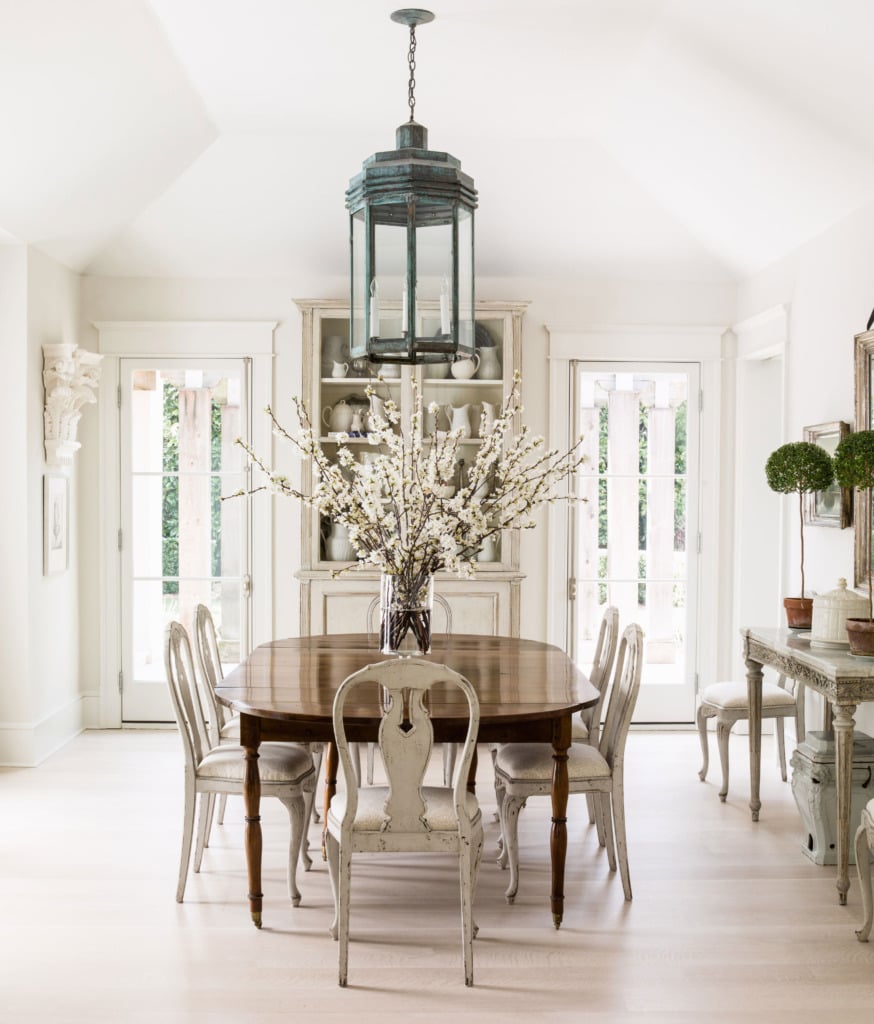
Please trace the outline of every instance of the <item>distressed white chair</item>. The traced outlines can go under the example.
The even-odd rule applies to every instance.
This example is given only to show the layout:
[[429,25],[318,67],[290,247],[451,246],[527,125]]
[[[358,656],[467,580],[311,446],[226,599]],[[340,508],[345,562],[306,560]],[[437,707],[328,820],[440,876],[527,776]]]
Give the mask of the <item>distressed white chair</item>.
[[[617,655],[604,726],[597,748],[587,743],[572,743],[568,751],[569,794],[593,793],[596,814],[601,820],[600,832],[604,835],[610,871],[615,871],[618,858],[625,900],[632,900],[628,862],[624,802],[624,751],[629,727],[640,686],[643,650],[643,634],[638,624],[631,624],[623,632]],[[495,758],[496,789],[501,795],[499,806],[504,843],[498,863],[503,868],[510,867],[510,883],[504,895],[511,904],[518,891],[519,868],[518,857],[518,812],[529,797],[551,795],[553,771],[553,753],[550,745],[539,743],[508,743],[499,748]]]
[[[619,638],[619,613],[616,607],[607,605],[602,616],[589,679],[600,693],[598,704],[591,708],[582,710],[572,721],[572,742],[577,743],[587,743],[597,748],[603,705],[612,672]],[[600,820],[595,813],[593,794],[586,794],[589,822],[597,825],[600,846],[605,846],[605,838],[600,827]],[[493,764],[500,744],[493,744],[491,749]],[[497,776],[495,780],[497,804],[500,809],[501,796],[498,792]],[[501,836],[498,841],[501,846],[504,840]]]
[[874,798],[868,802],[861,815],[861,821],[855,836],[855,857],[863,907],[863,922],[861,928],[856,931],[857,938],[862,942],[868,941],[874,919],[874,896],[872,890],[871,858],[874,854]]
[[[442,744],[444,784],[449,785],[457,756],[457,744]],[[449,603],[442,595],[433,594],[434,604],[442,610],[444,616],[443,633],[452,634],[452,613]],[[370,742],[367,747],[366,775],[367,783],[372,786],[374,779],[375,755],[376,744]],[[375,616],[379,607],[380,599],[378,595],[370,602],[367,613],[367,631],[370,636],[375,632]],[[353,763],[360,766],[360,754],[356,748],[353,755]]]
[[590,682],[599,691],[600,697],[598,703],[592,707],[581,711],[573,720],[572,729],[573,742],[586,742],[597,747],[603,705],[612,671],[619,639],[619,612],[615,606],[607,606],[603,613],[589,677]]
[[[728,681],[710,684],[701,693],[696,717],[703,758],[699,778],[705,781],[709,766],[709,752],[707,720],[716,717],[716,733],[722,771],[722,785],[718,795],[722,802],[726,800],[729,782],[729,737],[735,722],[749,718],[747,682]],[[792,717],[795,721],[796,743],[801,742],[805,734],[804,701],[804,686],[780,674],[776,684],[764,679],[762,683],[762,719],[774,719],[779,763],[782,780],[787,782],[784,729],[784,719]]]
[[[195,649],[203,702],[208,718],[210,743],[213,747],[222,744],[240,745],[240,727],[239,716],[231,714],[228,708],[217,700],[215,690],[223,678],[223,674],[214,620],[208,607],[199,603],[195,609],[194,630]],[[294,744],[310,751],[317,778],[320,771],[323,753],[323,744]],[[320,820],[315,803],[315,786],[306,795],[308,821],[310,816],[315,821]],[[226,792],[219,796],[217,819],[219,824],[223,824],[227,798]],[[312,864],[305,842],[300,853],[306,871],[310,870]],[[214,797],[210,801],[210,815],[205,840],[208,846]]]
[[[185,790],[182,847],[176,899],[182,903],[190,863],[197,799],[200,795],[200,807],[197,840],[194,856],[194,872],[200,870],[210,816],[209,798],[221,793],[242,794],[245,764],[239,748],[228,744],[211,745],[199,686],[196,681],[190,641],[184,628],[179,622],[170,622],[165,633],[165,667],[175,714],[185,753]],[[315,775],[311,756],[304,748],[290,744],[263,744],[259,751],[259,768],[262,796],[276,796],[288,810],[291,828],[288,865],[288,894],[293,905],[298,906],[301,898],[296,882],[296,868],[305,831],[305,796],[315,785]]]
[[[591,683],[598,689],[600,696],[598,702],[594,707],[582,710],[574,719],[572,725],[572,741],[576,743],[585,742],[597,748],[603,705],[612,672],[619,638],[619,612],[615,606],[607,606],[603,613],[589,677]],[[606,839],[600,827],[600,820],[595,813],[594,797],[590,794],[586,795],[589,823],[596,823],[600,845],[604,847]]]
[[[231,714],[228,708],[218,702],[215,696],[215,688],[223,677],[215,626],[210,610],[203,603],[195,607],[194,643],[208,718],[210,745],[217,746],[222,742],[240,744],[240,725],[239,716]],[[219,795],[217,820],[219,824],[223,824],[227,798],[227,793]],[[207,829],[207,846],[211,822]]]
[[[479,703],[470,681],[443,665],[413,658],[395,659],[366,667],[345,680],[336,694],[333,711],[333,726],[346,788],[333,798],[327,817],[327,851],[336,909],[330,933],[339,940],[339,985],[345,986],[347,977],[352,853],[445,852],[456,854],[459,864],[464,972],[466,985],[473,984],[473,902],[483,839],[481,812],[475,796],[467,791],[468,772],[474,754],[479,722]],[[426,702],[434,684],[461,689],[467,704],[468,727],[452,786],[422,786],[433,745],[433,732]],[[388,785],[359,787],[346,738],[346,723],[364,711],[352,701],[356,688],[365,684],[378,684],[383,688],[384,714],[379,729],[379,748],[385,765]],[[397,877],[386,876],[387,886],[394,891]],[[364,708],[368,717],[373,713],[369,704]]]

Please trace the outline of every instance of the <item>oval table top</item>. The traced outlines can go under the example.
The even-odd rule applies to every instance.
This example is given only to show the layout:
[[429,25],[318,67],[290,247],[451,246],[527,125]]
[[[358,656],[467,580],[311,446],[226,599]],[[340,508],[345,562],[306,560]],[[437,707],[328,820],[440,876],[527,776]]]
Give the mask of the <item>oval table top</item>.
[[[599,693],[566,653],[554,645],[516,638],[453,633],[434,635],[429,660],[440,661],[468,678],[479,696],[481,725],[494,721],[530,721],[552,719],[558,714],[577,711],[597,703]],[[285,639],[262,644],[224,678],[216,690],[219,701],[238,712],[263,718],[316,722],[331,721],[334,696],[341,682],[355,671],[385,659],[376,646],[376,636],[364,634],[334,634]],[[466,703],[458,689],[432,690],[431,713],[435,720],[467,717]],[[345,718],[378,723],[380,716],[379,693],[361,688],[355,706],[347,705]]]

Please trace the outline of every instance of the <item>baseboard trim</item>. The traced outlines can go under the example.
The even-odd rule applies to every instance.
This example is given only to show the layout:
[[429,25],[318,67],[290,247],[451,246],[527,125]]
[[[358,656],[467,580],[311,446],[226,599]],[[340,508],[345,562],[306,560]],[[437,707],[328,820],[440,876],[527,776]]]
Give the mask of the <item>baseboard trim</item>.
[[96,697],[80,694],[35,722],[25,723],[0,723],[0,766],[26,768],[37,766],[87,728],[89,723],[88,714],[96,708]]

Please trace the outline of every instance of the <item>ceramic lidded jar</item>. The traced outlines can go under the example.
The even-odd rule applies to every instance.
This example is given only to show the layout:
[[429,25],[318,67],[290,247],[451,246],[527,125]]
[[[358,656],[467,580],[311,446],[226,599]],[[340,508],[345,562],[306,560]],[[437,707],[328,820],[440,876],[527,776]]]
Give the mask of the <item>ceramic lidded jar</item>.
[[868,618],[868,602],[865,597],[848,589],[846,578],[840,578],[836,589],[814,597],[811,636],[811,643],[848,645],[846,623],[848,618]]

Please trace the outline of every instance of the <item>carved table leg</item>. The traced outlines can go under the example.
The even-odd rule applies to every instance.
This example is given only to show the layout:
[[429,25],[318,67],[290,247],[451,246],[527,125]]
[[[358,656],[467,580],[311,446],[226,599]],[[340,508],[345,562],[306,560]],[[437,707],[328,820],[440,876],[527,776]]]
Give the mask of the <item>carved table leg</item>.
[[761,805],[760,794],[762,698],[762,664],[758,662],[746,659],[749,714],[750,791],[750,806],[752,821],[757,822]]
[[571,740],[571,716],[564,716],[554,723],[553,742],[553,757],[554,763],[552,783],[552,822],[550,842],[552,873],[551,908],[555,928],[559,929],[563,916],[564,890],[563,892],[567,842],[567,809],[569,790],[567,763],[568,757],[567,753]]
[[846,905],[849,886],[849,869],[850,820],[852,789],[852,761],[855,705],[834,706],[833,728],[835,737],[837,822],[836,827],[836,850],[838,873],[836,885],[841,905]]
[[262,838],[260,812],[260,777],[258,765],[260,738],[260,724],[257,718],[241,715],[241,743],[244,748],[245,765],[243,787],[243,796],[245,816],[245,846],[248,874],[248,895],[251,917],[256,927],[261,929],[263,896],[261,889]]
[[336,744],[333,740],[326,745],[325,760],[325,780],[322,840],[322,860],[327,861],[326,833],[327,829],[328,815],[331,801],[336,792],[338,765],[338,752]]

